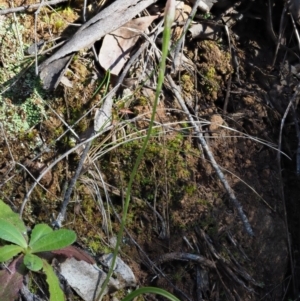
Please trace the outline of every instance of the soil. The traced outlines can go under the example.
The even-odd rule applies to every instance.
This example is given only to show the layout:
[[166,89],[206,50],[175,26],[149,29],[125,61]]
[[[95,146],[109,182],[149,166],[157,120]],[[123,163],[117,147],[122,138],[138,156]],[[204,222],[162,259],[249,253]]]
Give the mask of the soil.
[[[236,208],[231,201],[218,176],[199,144],[196,136],[169,85],[165,83],[155,119],[157,126],[147,147],[134,182],[121,255],[132,268],[140,286],[157,286],[165,289],[183,300],[278,300],[297,299],[299,287],[299,189],[296,162],[298,141],[295,123],[298,119],[298,108],[288,114],[283,131],[281,163],[278,163],[278,142],[281,122],[290,99],[297,93],[298,77],[290,72],[292,67],[297,69],[299,51],[295,49],[295,55],[281,47],[275,57],[276,45],[271,37],[267,16],[268,8],[266,1],[242,1],[234,8],[244,16],[240,19],[224,12],[234,4],[229,1],[212,9],[209,21],[214,22],[223,15],[231,18],[230,30],[231,52],[225,32],[219,40],[186,40],[183,53],[193,64],[192,71],[184,66],[173,78],[176,84],[181,86],[182,94],[190,111],[201,124],[201,130],[217,163],[220,167],[250,223],[254,233],[253,237],[247,233]],[[35,178],[39,176],[47,166],[75,145],[76,141],[70,132],[64,133],[67,124],[71,125],[84,115],[74,128],[80,139],[84,138],[93,122],[94,111],[86,114],[95,104],[99,103],[105,92],[103,87],[95,97],[94,92],[105,74],[94,60],[92,52],[84,50],[72,61],[66,74],[73,87],[61,85],[54,91],[45,91],[38,85],[38,98],[33,97],[33,86],[25,80],[27,75],[34,79],[34,67],[27,63],[13,76],[7,71],[8,78],[1,82],[4,92],[0,101],[6,104],[5,117],[0,117],[3,127],[1,137],[0,176],[1,198],[18,211]],[[79,245],[97,257],[111,250],[108,239],[119,231],[119,221],[115,213],[121,215],[125,192],[134,163],[141,148],[142,131],[148,127],[154,97],[155,79],[151,78],[145,87],[135,83],[145,63],[149,71],[155,68],[155,59],[145,62],[146,56],[141,56],[126,78],[127,88],[116,98],[113,110],[114,130],[97,138],[93,144],[76,185],[67,212],[66,227],[76,230]],[[60,161],[45,175],[33,191],[23,213],[23,218],[29,226],[42,222],[50,223],[59,212],[66,184],[73,176],[81,155],[80,149]],[[42,8],[37,29],[37,40],[68,34],[67,23],[59,22],[50,8]],[[15,112],[25,120],[29,113],[20,105],[30,97],[37,108],[42,102],[46,113],[37,124],[16,132],[9,127]],[[23,27],[23,44],[30,45],[34,42],[33,14],[23,13],[17,18]],[[62,6],[57,10],[67,22],[79,21],[81,5],[74,1],[69,8]],[[10,56],[3,47],[17,47],[15,43],[5,40],[2,33],[0,40],[1,68],[8,68]],[[274,31],[278,33],[284,1],[276,0],[272,7]],[[284,37],[287,41],[292,30],[288,20]],[[204,257],[207,264],[190,258],[192,254]],[[1,0],[0,7],[8,7],[8,3]],[[123,96],[130,90],[130,102]],[[292,49],[295,43],[294,36],[288,47]],[[24,5],[23,1],[15,1],[14,6]],[[163,4],[159,1],[157,10],[163,10]],[[195,21],[205,17],[198,12]],[[2,20],[11,20],[12,16],[7,14]],[[117,126],[127,120],[126,126]],[[145,299],[156,298],[148,295]]]

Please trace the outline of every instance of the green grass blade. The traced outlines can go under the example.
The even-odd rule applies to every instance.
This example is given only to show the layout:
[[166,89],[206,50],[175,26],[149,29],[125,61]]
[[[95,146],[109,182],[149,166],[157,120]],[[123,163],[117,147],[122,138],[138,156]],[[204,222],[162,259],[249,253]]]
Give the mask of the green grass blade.
[[6,241],[8,241],[16,244],[20,246],[25,249],[26,247],[27,249],[27,243],[21,231],[15,226],[2,218],[1,220],[0,218],[0,238]]
[[31,251],[33,253],[49,251],[56,250],[66,247],[70,245],[76,241],[76,234],[74,231],[66,229],[60,229],[47,234],[46,234],[30,245]]
[[7,246],[0,247],[0,262],[5,262],[9,260],[24,250],[23,248],[17,245],[5,245]]
[[130,177],[126,193],[122,219],[119,232],[118,231],[117,242],[113,254],[111,265],[106,278],[102,286],[101,290],[96,299],[97,301],[101,298],[105,288],[107,285],[111,276],[112,276],[120,244],[122,240],[124,229],[126,222],[130,200],[132,185],[136,175],[139,166],[146,149],[148,143],[150,139],[155,118],[159,97],[162,87],[164,80],[166,65],[167,56],[168,56],[171,33],[171,28],[175,15],[175,0],[168,0],[166,5],[165,22],[165,26],[163,34],[162,56],[160,62],[158,80],[154,102],[150,121],[146,136],[143,142],[141,150],[139,153],[132,171]]
[[46,224],[38,224],[33,228],[30,239],[29,245],[31,248],[31,245],[35,243],[37,241],[43,236],[52,232],[53,232],[53,229],[49,226]]
[[26,267],[30,270],[35,272],[41,270],[43,266],[43,262],[41,258],[33,254],[29,253],[25,255],[24,258],[23,262]]
[[49,301],[65,301],[64,294],[60,287],[58,278],[57,277],[51,266],[44,260],[43,261],[43,270],[46,275],[46,280],[48,285],[49,291],[50,296]]
[[142,287],[132,292],[125,297],[122,301],[130,301],[134,299],[136,297],[143,294],[150,294],[148,293],[160,295],[172,301],[180,301],[179,299],[170,293],[162,289],[154,287]]

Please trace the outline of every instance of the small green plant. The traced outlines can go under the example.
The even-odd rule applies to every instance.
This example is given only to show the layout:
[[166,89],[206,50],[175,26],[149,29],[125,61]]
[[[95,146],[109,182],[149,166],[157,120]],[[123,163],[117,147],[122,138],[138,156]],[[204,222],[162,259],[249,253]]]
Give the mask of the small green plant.
[[6,242],[14,243],[0,246],[0,262],[4,263],[10,260],[14,257],[20,255],[9,264],[8,269],[0,270],[0,300],[15,300],[23,284],[23,277],[29,271],[37,272],[41,270],[46,274],[46,280],[49,287],[50,301],[64,301],[64,294],[59,285],[59,281],[52,267],[42,255],[40,252],[48,252],[62,249],[72,244],[76,239],[76,235],[74,231],[65,229],[54,230],[46,224],[37,224],[32,230],[29,241],[26,226],[17,213],[13,212],[10,207],[0,200],[0,238],[3,244]]

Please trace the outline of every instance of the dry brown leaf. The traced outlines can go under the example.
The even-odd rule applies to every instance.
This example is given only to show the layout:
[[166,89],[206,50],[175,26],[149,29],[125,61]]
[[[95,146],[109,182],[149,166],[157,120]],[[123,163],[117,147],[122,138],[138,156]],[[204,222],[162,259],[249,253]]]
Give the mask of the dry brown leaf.
[[176,41],[181,37],[183,29],[183,25],[184,23],[188,18],[191,12],[192,8],[188,5],[186,4],[182,1],[177,1],[176,8],[175,21],[180,24],[182,25],[180,26],[176,26],[173,30],[173,37],[174,41]]
[[130,52],[136,43],[140,36],[142,31],[143,33],[158,16],[148,16],[135,19],[128,22],[124,25],[111,33],[105,36],[103,42],[99,55],[99,61],[102,67],[106,70],[110,70],[111,74],[118,75],[130,56]]

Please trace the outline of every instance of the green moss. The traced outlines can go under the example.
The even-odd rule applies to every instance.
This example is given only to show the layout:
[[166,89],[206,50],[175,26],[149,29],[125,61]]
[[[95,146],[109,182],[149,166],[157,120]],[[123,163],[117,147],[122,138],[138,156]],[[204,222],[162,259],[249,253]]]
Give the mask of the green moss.
[[204,206],[210,206],[210,202],[207,200],[203,199],[199,199],[198,198],[197,203]]
[[141,96],[137,99],[135,104],[137,105],[144,106],[148,105],[149,101],[148,98],[144,97],[145,96]]
[[[192,166],[189,166],[189,162],[185,157],[186,150],[193,151],[195,156],[199,156],[199,151],[194,149],[192,145],[187,141],[180,132],[163,142],[158,138],[152,138],[148,144],[133,185],[132,190],[133,195],[142,199],[153,201],[155,196],[158,201],[171,200],[175,203],[180,201],[184,194],[192,195],[193,192],[196,192],[196,187],[190,184]],[[126,143],[118,147],[114,152],[109,154],[109,161],[106,156],[101,163],[103,169],[109,180],[117,186],[121,183],[123,187],[126,187],[132,170],[141,147],[141,141],[135,140]],[[112,170],[109,162],[117,162],[118,169]],[[159,130],[156,129],[153,134],[158,136]],[[167,195],[165,190],[167,184],[169,188]]]
[[197,186],[194,184],[190,184],[185,187],[185,192],[188,194],[186,195],[192,196],[197,190]]
[[58,32],[64,28],[66,23],[61,19],[59,19],[55,21],[54,24],[54,31],[57,32]]
[[109,246],[104,245],[100,238],[91,238],[86,241],[86,243],[88,247],[92,252],[94,254],[107,254],[112,252],[113,250],[114,249],[107,247]]
[[190,76],[192,75],[186,74],[182,75],[181,78],[182,84],[181,84],[184,91],[187,92],[192,92],[194,89],[194,79]]

